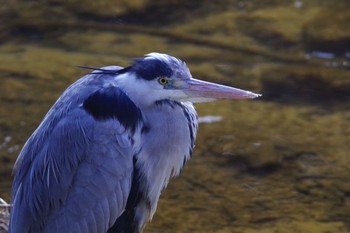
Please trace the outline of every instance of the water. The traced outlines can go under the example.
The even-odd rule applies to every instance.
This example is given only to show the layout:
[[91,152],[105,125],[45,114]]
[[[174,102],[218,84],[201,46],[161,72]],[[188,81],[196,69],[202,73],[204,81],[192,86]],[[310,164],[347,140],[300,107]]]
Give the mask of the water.
[[145,232],[280,232],[284,233],[295,232],[317,233],[328,232],[350,232],[350,199],[349,142],[350,58],[350,14],[348,1],[284,1],[262,0],[258,1],[228,0],[198,2],[177,0],[164,3],[148,3],[144,1],[92,2],[71,0],[64,4],[58,1],[36,2],[7,1],[0,8],[1,21],[7,24],[0,24],[0,196],[9,201],[12,166],[24,142],[37,126],[48,109],[67,86],[86,72],[74,66],[78,65],[101,66],[112,65],[127,65],[131,59],[153,51],[164,52],[177,56],[186,61],[195,77],[230,85],[263,94],[262,98],[250,101],[221,101],[197,106],[199,114],[204,117],[200,127],[195,153],[180,177],[172,181],[162,195],[157,212]]

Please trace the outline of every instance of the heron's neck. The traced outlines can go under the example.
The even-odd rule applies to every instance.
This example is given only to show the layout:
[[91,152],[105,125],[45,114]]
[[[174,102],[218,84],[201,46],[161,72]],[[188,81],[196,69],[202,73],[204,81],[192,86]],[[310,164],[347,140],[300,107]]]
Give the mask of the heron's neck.
[[156,102],[151,108],[141,109],[148,129],[141,135],[142,139],[141,151],[137,156],[137,161],[138,165],[142,171],[144,180],[143,184],[150,203],[151,203],[150,216],[155,212],[159,196],[161,191],[167,184],[170,178],[179,174],[185,163],[190,157],[192,151],[197,130],[197,122],[196,113],[191,103],[184,104],[173,101],[166,100]]

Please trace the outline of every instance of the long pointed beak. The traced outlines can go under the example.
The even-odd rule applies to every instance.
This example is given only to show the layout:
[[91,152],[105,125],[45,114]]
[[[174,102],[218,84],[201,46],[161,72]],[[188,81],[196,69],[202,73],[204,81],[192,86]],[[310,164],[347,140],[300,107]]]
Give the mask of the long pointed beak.
[[208,99],[241,99],[256,98],[262,95],[240,89],[227,86],[195,79],[191,78],[191,79],[186,81],[186,85],[183,89],[191,95],[193,96],[191,97],[196,97]]

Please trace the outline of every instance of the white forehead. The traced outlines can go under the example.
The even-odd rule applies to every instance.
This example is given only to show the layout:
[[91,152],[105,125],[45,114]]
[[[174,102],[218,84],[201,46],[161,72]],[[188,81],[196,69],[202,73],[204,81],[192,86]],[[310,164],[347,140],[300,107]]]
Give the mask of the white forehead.
[[145,55],[145,59],[156,59],[165,61],[169,61],[168,62],[175,59],[177,60],[177,59],[169,55],[155,52],[151,52],[153,53],[149,53]]

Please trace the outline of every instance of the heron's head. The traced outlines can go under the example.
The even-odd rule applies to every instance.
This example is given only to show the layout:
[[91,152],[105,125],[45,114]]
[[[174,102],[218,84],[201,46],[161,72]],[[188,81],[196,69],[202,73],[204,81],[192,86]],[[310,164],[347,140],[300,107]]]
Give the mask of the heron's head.
[[166,54],[154,53],[149,53],[144,58],[136,59],[132,65],[124,69],[125,71],[117,76],[116,80],[118,84],[134,102],[143,105],[148,105],[160,100],[168,99],[177,101],[206,102],[218,99],[236,99],[255,98],[261,95],[259,95],[248,91],[213,83],[199,80],[193,78],[186,64],[182,61],[176,58]]

